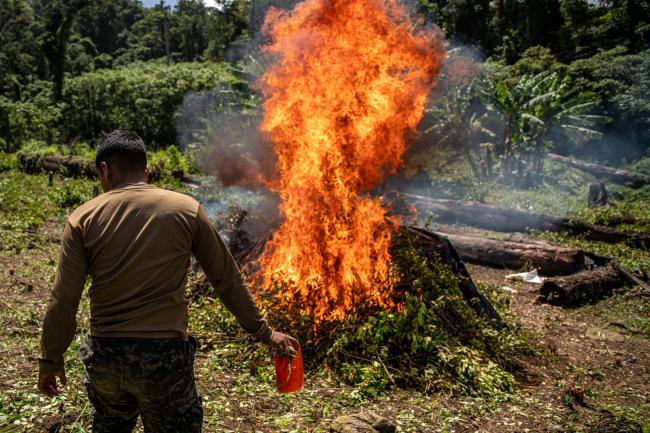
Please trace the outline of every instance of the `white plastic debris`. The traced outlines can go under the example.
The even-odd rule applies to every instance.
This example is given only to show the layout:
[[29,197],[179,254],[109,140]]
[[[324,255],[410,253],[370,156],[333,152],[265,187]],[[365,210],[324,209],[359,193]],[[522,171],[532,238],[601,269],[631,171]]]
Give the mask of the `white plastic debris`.
[[508,275],[506,276],[506,280],[520,280],[527,283],[531,283],[540,284],[544,282],[547,278],[539,276],[537,268],[532,271]]

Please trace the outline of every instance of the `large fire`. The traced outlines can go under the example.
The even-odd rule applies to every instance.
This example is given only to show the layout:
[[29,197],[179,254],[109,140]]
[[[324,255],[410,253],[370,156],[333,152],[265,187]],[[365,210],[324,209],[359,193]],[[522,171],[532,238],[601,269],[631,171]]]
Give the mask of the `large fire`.
[[443,54],[442,43],[435,32],[417,29],[404,7],[395,0],[306,0],[289,12],[270,10],[264,28],[271,41],[264,49],[277,59],[260,80],[265,102],[261,130],[271,141],[278,160],[278,179],[270,187],[280,195],[284,222],[268,244],[260,260],[261,276],[267,289],[283,282],[278,302],[290,308],[297,306],[317,322],[342,318],[362,305],[386,306],[390,303],[380,288],[389,286],[390,246],[391,231],[386,227],[385,212],[379,201],[362,195],[378,185],[386,173],[394,173],[401,164],[408,133],[413,131],[422,117],[427,97],[433,87]]

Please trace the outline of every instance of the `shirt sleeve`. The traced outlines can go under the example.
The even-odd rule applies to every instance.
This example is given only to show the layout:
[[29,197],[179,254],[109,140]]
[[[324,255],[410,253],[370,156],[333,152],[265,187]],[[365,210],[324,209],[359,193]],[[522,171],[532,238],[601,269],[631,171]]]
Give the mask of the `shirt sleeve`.
[[211,284],[215,288],[220,299],[225,306],[237,319],[244,330],[263,343],[267,343],[271,340],[272,330],[266,321],[262,316],[244,282],[240,271],[225,244],[211,223],[203,207],[199,205],[193,231],[192,250]]
[[87,261],[84,250],[82,236],[79,229],[72,226],[68,220],[64,230],[56,277],[43,323],[41,342],[41,352],[42,356],[39,360],[39,369],[41,373],[49,373],[61,370],[64,365],[63,356],[73,339],[77,328],[76,316],[81,296],[85,285],[87,270]]

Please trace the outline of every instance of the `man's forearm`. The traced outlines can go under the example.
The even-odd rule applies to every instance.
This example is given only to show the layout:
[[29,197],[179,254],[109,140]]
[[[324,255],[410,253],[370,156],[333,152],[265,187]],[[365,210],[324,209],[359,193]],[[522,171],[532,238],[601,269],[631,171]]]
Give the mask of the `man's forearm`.
[[41,339],[41,358],[39,358],[39,370],[43,373],[50,373],[62,370],[64,365],[63,356],[73,339],[76,331],[76,309],[73,311],[53,299],[50,303],[43,322],[43,327]]
[[250,334],[263,343],[267,343],[271,339],[272,331],[268,324],[261,314],[244,282],[241,274],[233,258],[223,241],[214,229],[203,208],[199,206],[194,229],[193,244],[193,252],[201,265],[210,282],[215,288],[221,301],[238,320],[242,327]]
[[76,331],[76,315],[86,279],[87,264],[80,233],[68,223],[64,229],[57,273],[47,311],[43,323],[41,342],[41,357],[38,362],[41,373],[59,371],[63,368],[63,355],[72,341]]
[[220,300],[237,319],[244,330],[251,334],[254,338],[263,343],[267,343],[271,340],[272,330],[268,323],[262,316],[249,291],[243,283],[239,283],[219,294]]

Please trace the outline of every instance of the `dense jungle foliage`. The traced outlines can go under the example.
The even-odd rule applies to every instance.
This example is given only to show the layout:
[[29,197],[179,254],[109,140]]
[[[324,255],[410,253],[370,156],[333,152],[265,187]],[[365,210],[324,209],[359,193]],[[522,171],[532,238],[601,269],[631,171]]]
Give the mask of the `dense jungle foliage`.
[[[650,73],[650,2],[642,0],[589,1],[585,0],[479,0],[420,0],[414,7],[424,25],[435,23],[447,37],[450,59],[417,140],[437,152],[446,147],[452,158],[462,159],[476,180],[497,179],[511,185],[529,187],[539,184],[544,152],[550,149],[614,163],[644,155],[650,143]],[[295,0],[221,1],[208,8],[201,0],[162,1],[149,9],[138,0],[0,0],[0,150],[14,152],[29,141],[58,146],[80,141],[91,143],[105,132],[118,127],[134,129],[155,149],[185,144],[187,132],[179,108],[189,93],[227,88],[239,105],[255,103],[253,82],[265,60],[254,49],[264,40],[259,30],[268,6],[289,7]],[[200,145],[209,142],[214,131],[198,131]],[[191,117],[213,115],[198,110]],[[469,72],[458,70],[464,63]]]

